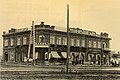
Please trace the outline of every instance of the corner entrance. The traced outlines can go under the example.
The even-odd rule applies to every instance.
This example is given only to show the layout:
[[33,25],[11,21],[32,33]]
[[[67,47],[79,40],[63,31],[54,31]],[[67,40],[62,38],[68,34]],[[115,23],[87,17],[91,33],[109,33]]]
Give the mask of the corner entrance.
[[45,59],[45,53],[48,52],[48,48],[36,48],[35,51],[37,53],[36,58],[38,63],[44,63]]

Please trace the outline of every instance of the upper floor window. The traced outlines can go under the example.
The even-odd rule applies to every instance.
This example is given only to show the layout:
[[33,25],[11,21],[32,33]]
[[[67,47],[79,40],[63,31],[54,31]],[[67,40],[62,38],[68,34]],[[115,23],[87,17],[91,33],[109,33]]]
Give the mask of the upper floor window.
[[80,46],[80,40],[78,39],[76,39],[76,46]]
[[90,48],[91,46],[92,48],[92,43],[91,39],[88,43],[90,44],[88,44]]
[[10,39],[10,45],[13,46],[14,44],[14,40],[12,39]]
[[101,48],[101,43],[102,42],[98,41],[98,48]]
[[44,35],[40,35],[39,38],[39,42],[45,42],[45,36]]
[[5,40],[4,42],[4,46],[8,46],[8,40]]
[[109,48],[109,41],[107,41],[106,44],[106,48]]
[[102,47],[103,49],[106,48],[106,42],[103,42]]
[[27,37],[23,37],[23,45],[26,44],[27,44]]
[[57,44],[61,45],[61,37],[57,37]]
[[67,38],[65,37],[63,37],[63,45],[67,45]]
[[17,45],[20,45],[20,38],[17,38]]
[[85,47],[85,39],[82,39],[81,42],[81,46],[84,47]]
[[74,46],[74,39],[72,37],[71,42],[71,46]]
[[50,44],[55,44],[55,36],[50,36]]
[[97,48],[97,46],[96,41],[93,41],[93,47],[96,48]]

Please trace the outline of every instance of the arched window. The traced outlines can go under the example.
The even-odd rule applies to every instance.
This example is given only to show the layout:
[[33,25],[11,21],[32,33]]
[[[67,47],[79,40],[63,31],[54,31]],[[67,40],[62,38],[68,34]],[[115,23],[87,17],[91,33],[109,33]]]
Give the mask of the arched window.
[[102,47],[103,49],[106,48],[106,44],[107,43],[103,42]]
[[45,42],[45,36],[44,35],[40,35],[39,38],[39,42]]

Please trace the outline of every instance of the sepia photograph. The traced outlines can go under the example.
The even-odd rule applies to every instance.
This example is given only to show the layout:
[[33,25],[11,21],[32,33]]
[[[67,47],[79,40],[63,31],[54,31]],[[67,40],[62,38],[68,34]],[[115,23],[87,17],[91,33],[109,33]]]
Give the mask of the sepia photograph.
[[120,0],[0,0],[0,47],[0,80],[120,80],[120,46],[119,48],[120,42]]

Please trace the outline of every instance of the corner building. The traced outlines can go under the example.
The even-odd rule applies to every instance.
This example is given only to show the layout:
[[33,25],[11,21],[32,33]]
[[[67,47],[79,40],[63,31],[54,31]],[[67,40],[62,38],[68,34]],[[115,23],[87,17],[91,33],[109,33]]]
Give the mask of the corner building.
[[[70,53],[69,55],[70,61],[78,61],[82,60],[84,64],[86,62],[91,62],[91,60],[95,60],[96,63],[94,64],[98,64],[100,60],[104,64],[105,64],[109,61],[110,53],[110,42],[111,38],[108,37],[108,33],[104,33],[98,34],[96,32],[92,31],[85,30],[77,28],[71,28],[69,29],[70,37]],[[51,58],[55,58],[61,60],[64,58],[66,58],[67,52],[67,32],[56,30],[55,31],[55,26],[45,25],[42,21],[40,25],[35,25],[35,57],[39,62],[43,62],[48,61],[49,63]],[[12,28],[7,32],[3,32],[3,61],[6,62],[24,62],[25,58],[33,58],[33,52],[32,38],[31,39],[30,36],[31,30],[27,29],[29,28],[16,29]],[[30,46],[31,44],[31,48]]]

